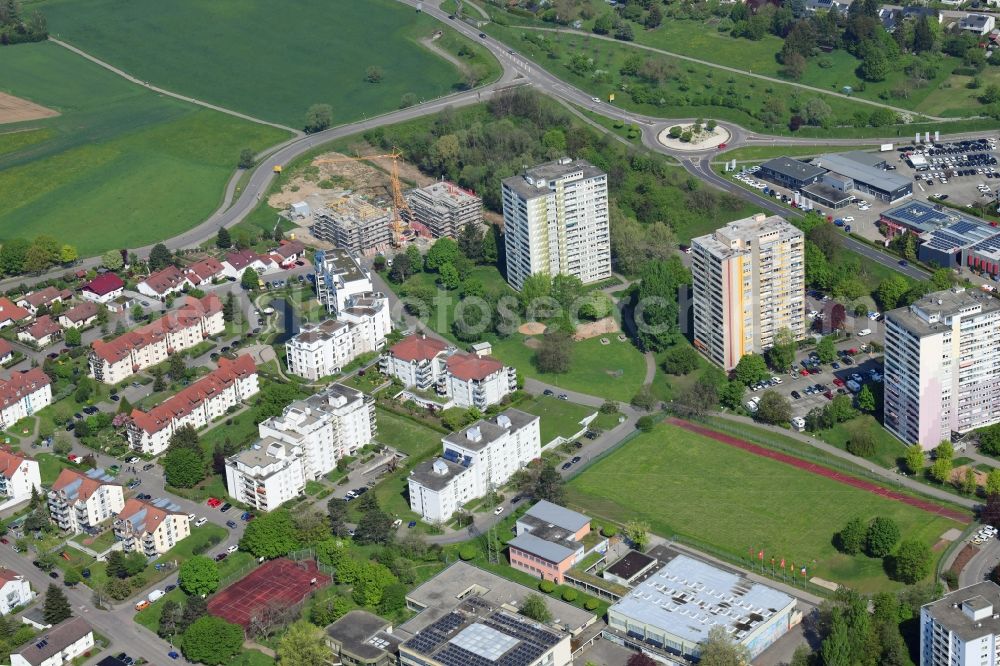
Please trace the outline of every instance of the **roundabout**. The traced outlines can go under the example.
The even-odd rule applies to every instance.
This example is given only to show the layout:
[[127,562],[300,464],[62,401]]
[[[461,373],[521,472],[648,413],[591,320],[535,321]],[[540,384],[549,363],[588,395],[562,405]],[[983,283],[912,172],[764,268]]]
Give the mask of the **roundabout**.
[[729,142],[732,136],[731,132],[721,124],[714,125],[711,130],[704,127],[696,130],[697,123],[665,127],[657,133],[657,142],[664,147],[672,151],[692,153],[710,150],[715,150]]

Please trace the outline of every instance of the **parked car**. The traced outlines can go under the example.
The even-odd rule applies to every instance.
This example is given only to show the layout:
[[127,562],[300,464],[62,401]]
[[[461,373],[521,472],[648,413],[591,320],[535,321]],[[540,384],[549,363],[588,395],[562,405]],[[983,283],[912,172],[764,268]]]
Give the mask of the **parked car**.
[[236,522],[231,520],[230,520],[225,524],[231,529],[236,529],[238,526]]
[[564,470],[567,470],[571,468],[572,464],[571,462],[567,462],[563,464],[561,468]]
[[206,502],[209,507],[215,508],[221,505],[222,501],[214,497],[210,497]]
[[154,468],[156,464],[152,463],[146,463],[142,468],[143,471],[148,471]]
[[224,503],[220,508],[220,511],[224,513],[224,512],[228,512],[232,507],[232,505],[228,503]]
[[493,514],[497,516],[501,515],[504,511],[504,507],[503,506],[499,506],[494,510]]
[[225,552],[217,554],[214,558],[216,562],[220,562],[227,558],[229,554]]
[[234,544],[235,545],[231,545],[228,547],[226,552],[229,554],[235,553],[238,549],[238,546]]
[[207,522],[207,518],[203,517],[202,517],[195,521],[195,526],[198,527],[205,525]]

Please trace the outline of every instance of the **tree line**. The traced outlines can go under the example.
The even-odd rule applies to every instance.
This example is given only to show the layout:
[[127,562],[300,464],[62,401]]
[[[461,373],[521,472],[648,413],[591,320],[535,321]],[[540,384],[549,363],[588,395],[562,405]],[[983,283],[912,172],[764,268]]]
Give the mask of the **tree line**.
[[48,38],[47,23],[43,14],[38,9],[25,16],[21,3],[17,0],[0,0],[0,46],[43,41]]

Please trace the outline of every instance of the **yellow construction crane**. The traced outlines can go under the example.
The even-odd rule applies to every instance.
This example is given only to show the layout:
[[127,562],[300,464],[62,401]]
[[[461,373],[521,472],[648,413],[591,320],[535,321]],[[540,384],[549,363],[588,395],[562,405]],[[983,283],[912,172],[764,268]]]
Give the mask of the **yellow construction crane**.
[[[325,158],[314,160],[313,165],[351,161],[364,161],[387,158],[391,159],[390,182],[394,208],[391,223],[394,245],[398,247],[404,242],[411,239],[414,234],[413,230],[409,227],[408,220],[414,220],[414,215],[403,195],[402,189],[398,174],[398,160],[401,156],[400,151],[394,150],[388,154],[349,156],[334,158]],[[402,215],[402,211],[406,212],[406,220]]]

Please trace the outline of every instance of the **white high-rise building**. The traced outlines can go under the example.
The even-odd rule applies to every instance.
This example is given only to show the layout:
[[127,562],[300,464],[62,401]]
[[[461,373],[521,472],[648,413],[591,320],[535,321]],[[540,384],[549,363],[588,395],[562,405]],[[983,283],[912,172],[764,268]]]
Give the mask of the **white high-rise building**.
[[995,666],[1000,663],[1000,617],[996,614],[1000,607],[1000,587],[990,581],[985,581],[951,592],[938,600],[922,606],[920,616],[920,666]]
[[796,340],[802,338],[806,331],[804,310],[805,298],[804,234],[781,217],[758,215],[732,222],[712,233],[692,240],[694,343],[707,357],[727,371],[733,369],[744,355],[763,352],[773,346],[776,334],[783,329],[788,329]]
[[928,294],[907,307],[892,310],[885,315],[884,402],[884,426],[907,444],[918,444],[927,451],[953,435],[1000,422],[1000,303],[985,292],[957,288]]
[[520,290],[526,278],[534,274],[565,274],[578,277],[585,284],[607,279],[612,276],[610,244],[607,174],[585,161],[564,158],[525,170],[524,174],[504,179],[502,188],[507,279],[514,288]]
[[540,418],[516,409],[508,409],[491,420],[483,420],[442,438],[443,454],[437,459],[419,464],[411,472],[408,482],[410,508],[428,522],[444,522],[466,503],[504,485],[514,473],[541,455]]
[[318,300],[325,306],[328,312],[335,315],[348,307],[348,302],[353,296],[375,292],[370,275],[351,253],[341,247],[316,251],[314,258],[315,272],[315,286]]
[[376,430],[374,401],[361,392],[341,384],[333,383],[319,393],[292,403],[284,409],[282,415],[265,420],[258,425],[260,440],[251,448],[228,458],[226,462],[227,491],[237,501],[269,511],[299,494],[307,481],[316,479],[332,471],[342,457],[353,455],[363,446],[370,442]]

